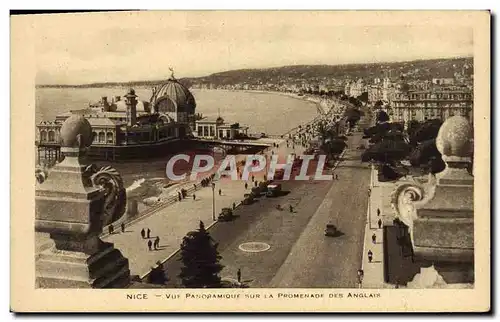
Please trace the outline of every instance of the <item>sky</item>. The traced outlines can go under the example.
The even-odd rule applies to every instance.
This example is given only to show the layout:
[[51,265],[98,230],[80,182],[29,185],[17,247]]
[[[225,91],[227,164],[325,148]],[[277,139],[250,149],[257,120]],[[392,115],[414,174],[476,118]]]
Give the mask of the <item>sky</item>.
[[294,12],[290,11],[270,12],[249,12],[179,11],[175,12],[153,11],[146,12],[43,15],[33,18],[32,26],[35,34],[36,84],[80,84],[98,82],[153,80],[165,78],[170,75],[169,67],[174,68],[176,77],[195,77],[228,70],[248,68],[260,68],[307,64],[336,64],[402,61],[420,59],[473,56],[473,30],[464,19],[436,19],[436,17],[392,15],[388,13],[375,14],[367,12]]

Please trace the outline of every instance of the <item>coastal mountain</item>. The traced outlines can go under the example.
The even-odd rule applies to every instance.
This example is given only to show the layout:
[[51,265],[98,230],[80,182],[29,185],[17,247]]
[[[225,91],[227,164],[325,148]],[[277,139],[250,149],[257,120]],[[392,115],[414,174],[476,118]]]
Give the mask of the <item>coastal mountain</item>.
[[[249,84],[280,83],[312,82],[332,78],[338,79],[379,78],[389,75],[396,77],[403,75],[416,79],[425,79],[445,77],[454,77],[455,72],[473,73],[473,57],[461,57],[459,58],[449,58],[426,60],[418,60],[401,62],[333,65],[296,65],[270,68],[233,70],[216,73],[207,76],[192,78],[185,78],[178,80],[188,87],[193,84],[212,84],[216,86],[220,85]],[[161,83],[165,80],[149,80],[147,81],[115,82],[107,82],[77,85],[39,85],[36,87],[99,87],[122,86],[153,86]]]

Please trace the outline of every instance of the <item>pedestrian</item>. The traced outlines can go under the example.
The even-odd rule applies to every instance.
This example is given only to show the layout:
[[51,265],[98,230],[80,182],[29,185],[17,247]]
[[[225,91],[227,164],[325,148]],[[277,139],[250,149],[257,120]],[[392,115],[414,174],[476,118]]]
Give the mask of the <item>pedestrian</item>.
[[121,223],[121,230],[123,234],[125,231],[125,224],[123,223]]
[[218,193],[219,191],[219,195],[220,197],[222,192],[220,188],[219,190]]
[[289,205],[289,209],[292,214],[293,212],[293,206],[291,205]]
[[377,212],[377,216],[380,216],[380,210],[378,207]]
[[338,174],[334,175],[336,176],[336,180],[340,179],[338,178]]
[[249,183],[245,182],[245,190],[248,189],[248,184]]
[[233,211],[236,207],[236,205],[234,201],[233,204]]
[[109,225],[108,229],[109,233],[109,234],[113,234],[113,229],[114,231],[113,225]]
[[141,235],[144,240],[146,234],[144,228],[141,230]]
[[147,237],[149,240],[151,232],[151,231],[148,227],[147,232]]
[[372,236],[372,240],[373,244],[376,244],[376,236],[375,232]]
[[368,259],[371,264],[373,258],[373,254],[371,250],[369,250],[368,253]]
[[252,182],[256,181],[255,180],[255,178],[253,174],[252,176]]
[[178,200],[181,201],[182,199],[181,193],[179,191],[178,193]]
[[150,252],[152,249],[152,241],[150,240],[149,239],[147,245],[148,243],[148,248]]
[[237,272],[237,279],[240,284],[241,282],[241,269],[239,268]]
[[382,227],[382,222],[380,218],[378,221],[378,226],[380,230]]
[[196,192],[196,190],[197,186],[195,185],[197,184],[193,184],[193,187]]
[[159,248],[160,239],[159,236],[157,236],[154,242],[154,246],[155,250],[158,248]]
[[196,196],[193,192],[193,201],[195,201],[196,200]]

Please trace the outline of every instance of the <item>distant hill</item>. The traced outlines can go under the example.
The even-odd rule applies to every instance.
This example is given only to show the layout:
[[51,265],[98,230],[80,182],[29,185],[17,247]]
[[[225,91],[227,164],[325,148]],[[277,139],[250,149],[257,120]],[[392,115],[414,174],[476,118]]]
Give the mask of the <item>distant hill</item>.
[[[472,67],[474,60],[470,57],[465,58],[438,59],[428,60],[420,60],[404,62],[360,64],[332,65],[300,65],[261,69],[247,69],[235,70],[217,73],[204,77],[190,79],[191,82],[212,83],[218,85],[227,85],[239,83],[263,83],[280,81],[284,82],[296,80],[318,80],[326,78],[335,78],[340,79],[349,78],[353,79],[362,78],[382,78],[384,75],[384,71],[391,71],[393,76],[399,77],[399,75],[404,74],[414,79],[424,79],[444,77],[453,77],[455,72],[460,71],[465,64]],[[469,68],[469,72],[472,73],[472,68]]]
[[[444,77],[453,77],[454,73],[461,70],[465,64],[471,67],[466,71],[472,75],[473,57],[462,57],[460,58],[449,58],[426,60],[419,60],[402,62],[336,65],[298,65],[259,69],[244,69],[221,72],[201,77],[179,79],[188,87],[194,83],[208,83],[216,85],[229,85],[246,83],[250,84],[269,83],[290,83],[306,81],[316,81],[328,78],[342,79],[347,78],[355,79],[360,78],[382,78],[385,71],[391,71],[393,77],[399,77],[402,73],[413,79],[426,79]],[[153,86],[161,83],[165,80],[154,80],[152,81],[141,81],[97,83],[78,85],[40,85],[36,87],[98,87],[121,86]]]

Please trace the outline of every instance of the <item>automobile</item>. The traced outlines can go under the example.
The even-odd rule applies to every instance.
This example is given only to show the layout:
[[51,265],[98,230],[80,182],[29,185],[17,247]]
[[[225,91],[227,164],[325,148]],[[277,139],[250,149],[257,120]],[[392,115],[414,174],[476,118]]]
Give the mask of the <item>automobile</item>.
[[248,205],[252,203],[253,203],[254,199],[254,196],[252,194],[248,193],[244,194],[244,200],[242,202],[243,205]]
[[280,184],[271,184],[267,187],[268,189],[266,195],[266,197],[276,197],[280,194],[282,189],[282,185]]
[[252,187],[251,192],[252,196],[255,198],[260,196],[262,191],[260,187]]
[[337,235],[338,231],[337,227],[335,225],[331,224],[327,224],[326,227],[325,232],[325,236],[331,237],[335,237]]
[[221,212],[218,217],[218,221],[231,221],[234,217],[233,210],[230,208],[222,208]]

